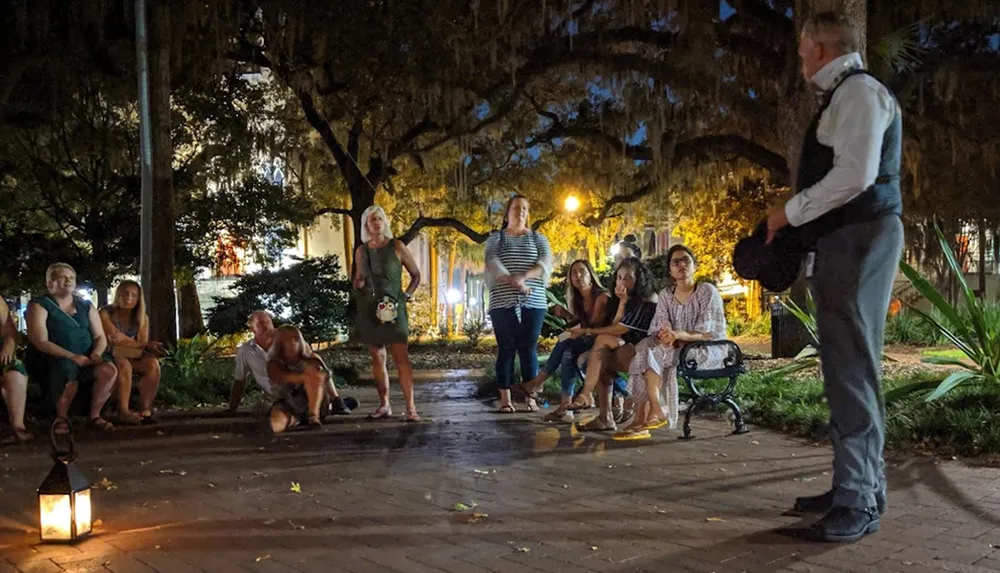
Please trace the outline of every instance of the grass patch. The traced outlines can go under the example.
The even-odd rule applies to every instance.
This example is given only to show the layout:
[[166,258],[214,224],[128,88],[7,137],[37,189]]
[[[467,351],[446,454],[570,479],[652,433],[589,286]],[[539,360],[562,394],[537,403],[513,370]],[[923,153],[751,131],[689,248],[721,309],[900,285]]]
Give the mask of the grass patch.
[[[913,450],[951,455],[978,456],[1000,452],[1000,388],[959,389],[930,404],[918,396],[909,397],[890,405],[887,410],[886,442],[888,447],[899,450]],[[745,375],[737,388],[737,399],[751,423],[807,438],[820,440],[827,438],[829,411],[820,379],[811,378],[794,380],[780,379],[763,372]],[[919,381],[940,380],[941,372],[923,371],[918,373],[886,378],[886,390]]]

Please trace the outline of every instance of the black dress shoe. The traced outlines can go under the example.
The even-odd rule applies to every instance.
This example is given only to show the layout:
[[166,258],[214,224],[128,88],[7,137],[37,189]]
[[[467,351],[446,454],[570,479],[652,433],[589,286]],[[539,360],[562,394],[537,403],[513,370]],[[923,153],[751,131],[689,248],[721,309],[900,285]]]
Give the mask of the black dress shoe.
[[875,507],[862,510],[842,507],[835,507],[815,524],[803,532],[806,538],[813,541],[828,542],[855,542],[867,535],[877,532],[879,528],[879,516]]
[[[802,513],[820,513],[830,511],[833,507],[834,490],[830,490],[825,493],[817,496],[800,497],[796,498],[793,510]],[[886,496],[884,492],[875,493],[876,507],[879,515],[884,515],[886,511]]]

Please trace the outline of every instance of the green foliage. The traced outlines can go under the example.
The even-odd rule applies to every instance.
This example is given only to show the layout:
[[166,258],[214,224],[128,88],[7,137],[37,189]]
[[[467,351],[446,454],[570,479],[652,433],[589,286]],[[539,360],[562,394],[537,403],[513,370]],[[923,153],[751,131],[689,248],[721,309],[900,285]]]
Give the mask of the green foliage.
[[469,339],[469,343],[474,347],[477,347],[486,331],[486,322],[478,315],[465,319],[463,326],[463,334]]
[[763,313],[755,319],[750,319],[741,314],[727,317],[727,324],[728,336],[731,338],[744,336],[745,337],[766,337],[771,335],[771,320],[769,314]]
[[434,316],[437,311],[431,297],[430,287],[425,284],[418,287],[411,302],[407,304],[407,316],[410,335],[413,340],[435,339],[440,335],[440,331],[434,332]]
[[[215,405],[224,403],[229,397],[233,376],[233,365],[231,361],[214,359],[196,364],[184,374],[173,365],[165,365],[162,371],[160,388],[156,400],[161,406],[178,407],[194,407],[200,405]],[[251,383],[247,388],[248,395],[252,397],[263,397],[263,393],[258,390],[256,385]]]
[[176,346],[169,348],[162,362],[163,366],[175,370],[178,376],[185,379],[194,377],[194,375],[204,363],[218,356],[218,339],[199,334],[188,340],[179,340]]
[[[931,324],[924,320],[917,314],[908,309],[904,309],[895,315],[888,318],[886,323],[885,340],[886,344],[918,346],[931,346],[947,344],[946,340],[936,330]],[[932,310],[932,314],[940,319],[940,314]]]
[[299,326],[308,342],[330,341],[349,330],[348,307],[350,299],[350,283],[343,277],[338,257],[332,256],[305,259],[286,268],[275,271],[265,270],[242,277],[232,286],[238,294],[234,297],[216,299],[217,305],[208,314],[208,330],[220,336],[245,331],[247,317],[255,310],[266,310],[274,316],[277,322]]
[[548,310],[543,320],[541,336],[545,338],[551,338],[557,336],[566,329],[567,321],[553,312],[553,309],[558,306],[565,308],[567,303],[565,299],[564,288],[557,292],[551,286],[546,292],[547,296]]
[[[887,445],[894,448],[910,448],[931,449],[940,453],[973,456],[1000,452],[1000,387],[994,386],[961,387],[931,403],[912,393],[887,404]],[[742,377],[737,392],[737,398],[751,423],[792,433],[816,440],[827,439],[829,411],[821,381],[815,378],[791,379],[772,372],[755,372]],[[901,376],[887,378],[883,384],[890,393],[897,389],[927,383],[937,384],[941,377],[934,372],[924,371]]]
[[887,395],[887,400],[898,399],[911,393],[922,393],[933,389],[926,397],[927,402],[938,399],[961,386],[987,385],[992,387],[1000,386],[1000,307],[977,298],[973,290],[967,283],[961,268],[943,233],[936,229],[939,240],[953,278],[958,284],[961,295],[959,305],[952,305],[926,278],[904,261],[900,262],[901,269],[917,291],[936,309],[942,318],[938,318],[915,307],[911,309],[964,354],[965,359],[958,360],[948,357],[924,357],[923,362],[934,364],[961,368],[938,381],[926,381],[901,388]]
[[781,304],[801,322],[809,334],[815,348],[820,348],[817,321],[817,312],[814,298],[810,290],[806,290],[806,307],[803,309],[791,299],[781,299]]

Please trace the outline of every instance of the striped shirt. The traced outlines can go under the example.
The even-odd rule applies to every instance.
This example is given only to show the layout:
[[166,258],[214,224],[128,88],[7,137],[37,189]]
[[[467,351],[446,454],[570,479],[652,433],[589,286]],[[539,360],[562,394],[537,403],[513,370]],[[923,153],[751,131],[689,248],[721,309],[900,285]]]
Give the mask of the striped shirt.
[[[525,307],[545,310],[548,306],[546,291],[551,260],[550,246],[545,236],[540,233],[533,231],[521,236],[512,236],[502,231],[492,233],[486,242],[485,255],[488,275],[491,279],[489,309]],[[525,283],[531,288],[528,295],[521,294],[514,285],[498,282],[497,277],[505,275],[522,275],[536,265],[541,265],[546,270],[541,277],[529,279]]]

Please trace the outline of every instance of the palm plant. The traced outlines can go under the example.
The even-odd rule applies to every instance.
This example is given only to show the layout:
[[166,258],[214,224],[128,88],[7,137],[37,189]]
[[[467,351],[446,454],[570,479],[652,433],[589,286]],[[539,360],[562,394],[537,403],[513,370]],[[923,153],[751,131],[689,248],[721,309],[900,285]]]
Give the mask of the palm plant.
[[901,387],[887,394],[887,402],[913,393],[930,391],[925,400],[933,401],[961,386],[990,385],[1000,384],[1000,322],[997,318],[996,307],[978,298],[967,282],[953,251],[939,227],[935,223],[935,229],[950,272],[959,287],[960,295],[958,304],[952,305],[929,280],[904,261],[900,263],[901,270],[921,295],[934,307],[938,316],[911,306],[912,310],[965,355],[965,359],[938,356],[924,357],[923,362],[931,364],[951,366],[960,368],[942,379],[916,383]]

